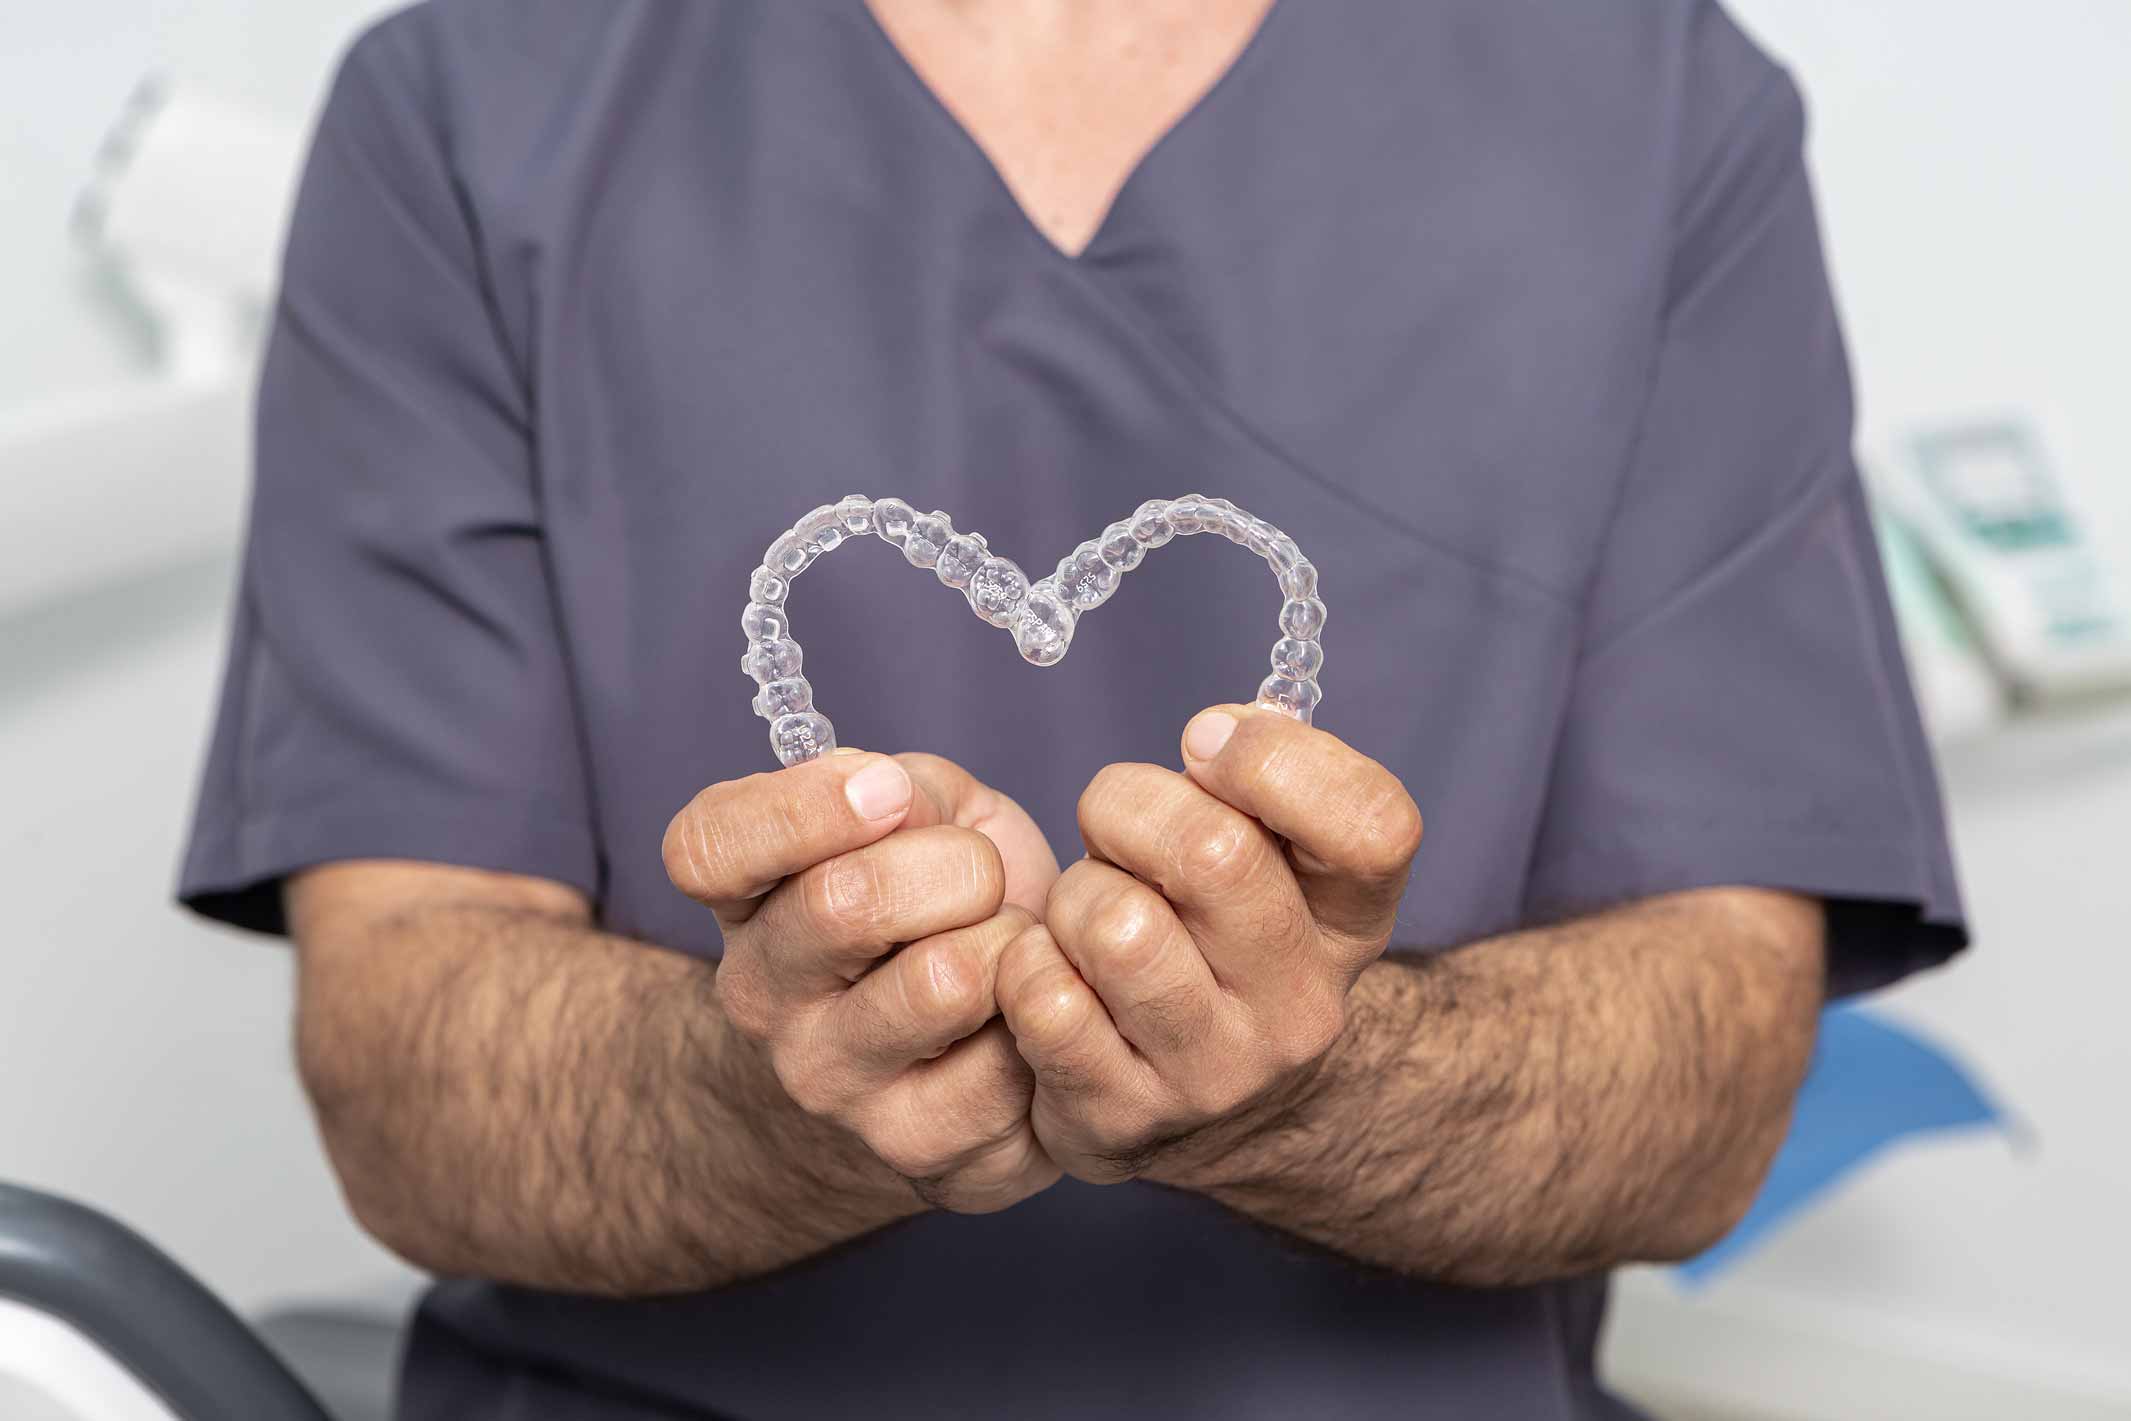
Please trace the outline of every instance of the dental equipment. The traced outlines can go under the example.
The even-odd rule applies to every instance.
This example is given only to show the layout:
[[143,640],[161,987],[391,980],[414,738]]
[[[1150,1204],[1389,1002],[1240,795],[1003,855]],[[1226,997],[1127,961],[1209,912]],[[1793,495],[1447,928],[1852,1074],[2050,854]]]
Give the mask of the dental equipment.
[[1225,499],[1189,494],[1174,500],[1151,500],[1062,557],[1053,573],[1032,583],[1016,563],[991,552],[981,534],[957,532],[945,512],[919,513],[902,499],[852,495],[812,510],[770,544],[752,578],[741,624],[749,645],[740,666],[759,686],[752,707],[770,726],[770,745],[787,768],[820,757],[837,747],[832,722],[815,707],[785,606],[791,582],[819,556],[868,533],[899,549],[912,566],[932,569],[943,584],[963,592],[975,614],[992,625],[1009,631],[1023,658],[1037,667],[1056,665],[1068,652],[1079,617],[1110,599],[1123,573],[1139,565],[1147,552],[1181,535],[1216,532],[1266,559],[1285,597],[1278,619],[1281,636],[1270,651],[1271,672],[1257,689],[1256,704],[1308,724],[1320,699],[1321,633],[1328,613],[1317,593],[1317,572],[1292,538]]

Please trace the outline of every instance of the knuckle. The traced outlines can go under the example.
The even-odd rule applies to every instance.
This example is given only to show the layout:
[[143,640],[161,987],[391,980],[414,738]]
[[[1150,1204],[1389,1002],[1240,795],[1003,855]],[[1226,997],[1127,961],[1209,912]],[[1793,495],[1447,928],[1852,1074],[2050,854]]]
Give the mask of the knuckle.
[[764,826],[768,821],[791,819],[794,811],[788,796],[764,774],[708,786],[671,819],[661,845],[662,860],[670,881],[683,892],[703,902],[739,898],[762,887],[749,860],[758,856],[766,839]]
[[1022,999],[1028,993],[1032,979],[1057,950],[1046,927],[1036,925],[1022,931],[1006,944],[1000,955],[996,969],[995,992],[1000,1010],[1011,1026],[1018,1018]]
[[1371,877],[1389,879],[1404,875],[1420,846],[1424,827],[1418,807],[1402,785],[1393,780],[1370,811],[1356,817],[1355,866]]
[[1297,743],[1297,734],[1306,733],[1305,727],[1284,717],[1252,714],[1241,717],[1237,729],[1222,757],[1222,773],[1235,777],[1241,786],[1260,791],[1278,791],[1287,777],[1286,771]]
[[699,900],[735,896],[723,878],[724,855],[720,850],[715,832],[717,821],[706,802],[710,795],[708,790],[674,815],[662,840],[662,861],[670,882],[683,893]]
[[1120,806],[1128,806],[1150,802],[1148,776],[1168,774],[1156,766],[1132,763],[1111,763],[1098,770],[1083,791],[1076,805],[1076,818],[1083,827],[1104,821]]
[[937,1031],[978,1024],[990,1013],[985,991],[986,970],[979,944],[960,933],[940,936],[905,951],[918,954],[909,979],[912,1011],[927,1027]]
[[808,874],[799,905],[808,927],[824,940],[841,943],[867,940],[880,917],[883,886],[876,855],[860,852],[829,859]]
[[1263,869],[1263,848],[1254,825],[1233,811],[1213,812],[1199,812],[1180,832],[1176,848],[1177,869],[1186,879],[1207,892],[1218,893],[1244,887]]
[[1013,1023],[1016,1036],[1045,1049],[1056,1049],[1071,1043],[1085,1026],[1086,1003],[1069,967],[1054,962],[1026,974],[1016,982],[1010,1002],[1002,999],[1001,1005]]
[[1067,989],[1061,973],[1053,969],[1047,969],[1040,974],[1025,981],[1015,998],[1015,1016],[1019,1035],[1041,1042],[1057,1042],[1071,1036],[1079,1010],[1077,998]]
[[683,892],[693,895],[697,890],[699,879],[698,867],[689,841],[691,813],[685,806],[671,818],[662,838],[661,855],[664,870],[670,882]]
[[841,839],[849,808],[841,792],[816,766],[804,767],[797,777],[782,771],[753,775],[738,783],[731,813],[759,842],[819,846]]
[[1072,922],[1076,922],[1102,881],[1103,866],[1091,859],[1082,859],[1066,866],[1051,884],[1046,897],[1043,919],[1055,929]]
[[897,896],[897,912],[925,910],[927,917],[972,925],[990,920],[1004,903],[1005,867],[997,847],[980,831],[951,825],[938,825],[912,831],[897,860],[903,872],[899,882],[888,886]]
[[992,925],[998,938],[1001,954],[1016,939],[1039,922],[1035,914],[1020,905],[1002,902],[994,917]]
[[1006,876],[1003,859],[997,847],[989,837],[976,830],[957,827],[944,831],[959,853],[952,867],[951,888],[960,895],[955,902],[975,922],[995,916],[1005,901]]
[[1103,803],[1115,794],[1118,784],[1125,771],[1125,766],[1113,763],[1105,765],[1094,774],[1082,791],[1076,804],[1076,815],[1084,821],[1091,813],[1099,813]]
[[1108,967],[1127,976],[1134,975],[1153,966],[1159,958],[1167,936],[1169,911],[1165,902],[1153,890],[1135,881],[1108,887],[1090,909],[1084,929],[1088,949],[1101,956]]

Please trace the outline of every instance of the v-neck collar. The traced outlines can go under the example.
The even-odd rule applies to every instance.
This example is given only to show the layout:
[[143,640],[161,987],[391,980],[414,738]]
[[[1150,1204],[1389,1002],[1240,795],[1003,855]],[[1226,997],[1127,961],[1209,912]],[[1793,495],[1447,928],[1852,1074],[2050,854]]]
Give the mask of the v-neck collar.
[[1163,130],[1134,161],[1101,214],[1089,238],[1076,253],[1065,250],[1041,228],[1012,189],[994,159],[914,65],[865,0],[846,0],[864,31],[868,44],[935,125],[945,130],[951,142],[982,169],[994,194],[1011,210],[1017,227],[1053,260],[1077,266],[1090,264],[1106,242],[1133,192],[1188,129],[1206,120],[1266,51],[1270,34],[1286,12],[1295,7],[1291,0],[1274,0],[1234,58],[1178,117]]

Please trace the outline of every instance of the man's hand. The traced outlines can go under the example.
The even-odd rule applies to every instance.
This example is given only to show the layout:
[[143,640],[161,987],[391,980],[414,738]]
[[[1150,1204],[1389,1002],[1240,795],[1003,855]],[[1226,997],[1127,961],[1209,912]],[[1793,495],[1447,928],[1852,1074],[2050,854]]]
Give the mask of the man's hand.
[[801,1109],[848,1129],[931,1204],[964,1213],[1002,1209],[1053,1183],[1059,1173],[1030,1130],[1031,1075],[995,1012],[995,981],[1002,952],[1030,924],[1058,870],[1042,834],[1020,807],[937,756],[850,753],[711,786],[676,816],[665,837],[664,858],[674,884],[716,912],[726,939],[716,987],[728,1021],[761,1045],[783,1088]]
[[1277,1123],[1345,1027],[1348,990],[1385,949],[1421,832],[1420,814],[1395,775],[1332,736],[1271,712],[1230,705],[1201,712],[1184,735],[1185,774],[1146,764],[1111,765],[1098,774],[1079,801],[1079,823],[1090,857],[1068,869],[1051,889],[1043,921],[1017,936],[998,969],[999,1007],[1037,1081],[1031,1121],[1042,1146],[1069,1174],[1102,1183],[1139,1175],[1188,1187],[1208,1187],[1231,1149]]

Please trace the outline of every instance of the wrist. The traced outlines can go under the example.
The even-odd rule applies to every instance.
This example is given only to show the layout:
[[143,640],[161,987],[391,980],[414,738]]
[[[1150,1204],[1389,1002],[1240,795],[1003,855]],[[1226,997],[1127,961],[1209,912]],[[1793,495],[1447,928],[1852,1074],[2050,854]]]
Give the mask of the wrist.
[[1393,962],[1380,961],[1367,968],[1348,995],[1345,1026],[1326,1052],[1286,1075],[1242,1111],[1202,1128],[1156,1161],[1146,1176],[1160,1183],[1208,1195],[1228,1205],[1257,1212],[1273,1199],[1321,1190],[1323,1173],[1349,1154],[1358,1125],[1347,1105],[1392,1069],[1413,1026],[1410,974]]
[[1295,1177],[1298,1167],[1320,1150],[1321,1098],[1331,1080],[1332,1053],[1328,1053],[1282,1075],[1240,1110],[1201,1125],[1156,1155],[1142,1176],[1153,1182],[1226,1201],[1278,1188]]
[[813,1215],[848,1233],[883,1225],[928,1210],[909,1182],[882,1162],[855,1133],[837,1121],[807,1112],[792,1099],[779,1077],[766,1045],[744,1034],[727,1019],[713,989],[705,992],[706,1030],[690,1035],[700,1054],[693,1076],[703,1094],[700,1107],[709,1119],[722,1119],[727,1131],[738,1136],[736,1153],[758,1163],[747,1175],[756,1206],[797,1223]]

